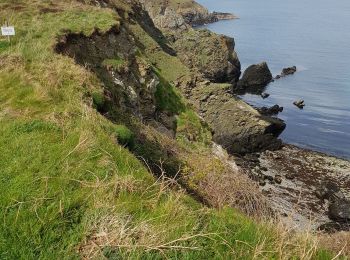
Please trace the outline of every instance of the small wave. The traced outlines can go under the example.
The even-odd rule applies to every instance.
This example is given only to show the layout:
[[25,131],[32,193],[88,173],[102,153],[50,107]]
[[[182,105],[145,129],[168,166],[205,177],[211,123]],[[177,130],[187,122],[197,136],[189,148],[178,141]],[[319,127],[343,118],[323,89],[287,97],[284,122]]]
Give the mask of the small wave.
[[297,72],[306,71],[310,69],[302,65],[296,65],[297,69]]
[[326,133],[335,133],[344,135],[348,135],[350,134],[342,131],[332,129],[322,128],[318,128],[319,131]]

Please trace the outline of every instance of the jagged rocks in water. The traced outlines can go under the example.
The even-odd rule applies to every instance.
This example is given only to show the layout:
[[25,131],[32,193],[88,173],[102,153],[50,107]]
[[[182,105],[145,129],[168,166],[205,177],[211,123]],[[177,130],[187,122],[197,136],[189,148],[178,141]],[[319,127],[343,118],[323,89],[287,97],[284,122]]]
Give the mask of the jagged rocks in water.
[[286,76],[294,74],[297,70],[297,67],[296,66],[292,66],[292,67],[283,68],[282,72],[281,73],[281,74],[276,76],[275,79],[279,79]]
[[339,199],[332,202],[330,203],[328,211],[329,217],[331,219],[340,222],[346,222],[350,220],[350,201],[346,199]]
[[258,111],[263,115],[268,115],[266,116],[275,115],[283,111],[283,107],[280,107],[280,106],[276,104],[276,105],[269,107],[265,107],[257,108]]
[[305,105],[304,100],[298,100],[296,101],[295,101],[292,103],[300,109],[303,109]]
[[281,75],[281,76],[285,76],[294,74],[297,70],[296,66],[291,66],[293,67],[283,68]]
[[265,99],[269,97],[271,95],[267,93],[262,93],[261,96],[264,100]]
[[273,80],[272,74],[271,73],[266,62],[262,62],[262,63],[254,65],[249,66],[244,72],[242,77],[239,81],[236,88],[235,87],[235,92],[243,93],[247,92],[257,94],[261,94],[266,86]]
[[215,12],[211,13],[211,16],[215,18],[214,20],[216,21],[225,20],[230,20],[237,19],[238,17],[231,13],[219,12]]

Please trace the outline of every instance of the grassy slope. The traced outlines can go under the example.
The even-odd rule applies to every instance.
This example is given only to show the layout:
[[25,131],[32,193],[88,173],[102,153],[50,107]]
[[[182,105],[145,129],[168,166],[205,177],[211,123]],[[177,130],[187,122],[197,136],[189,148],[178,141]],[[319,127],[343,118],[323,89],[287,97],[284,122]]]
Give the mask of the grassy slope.
[[[253,258],[277,258],[291,254],[300,257],[308,247],[301,243],[290,245],[282,242],[283,236],[276,231],[254,222],[229,208],[219,210],[209,209],[196,202],[179,188],[169,188],[165,179],[157,181],[139,161],[127,150],[115,143],[117,127],[98,114],[92,107],[89,96],[94,92],[101,92],[101,84],[95,76],[77,65],[69,58],[54,54],[52,47],[57,36],[67,29],[88,34],[97,26],[103,31],[118,23],[116,15],[108,9],[99,9],[79,4],[74,1],[56,1],[55,5],[49,5],[49,1],[1,0],[0,16],[8,16],[17,29],[17,35],[10,46],[0,41],[0,179],[3,184],[0,190],[0,259],[41,259],[90,257],[101,251],[106,257],[115,258],[128,256],[153,259],[167,256],[177,258]],[[311,251],[322,258],[327,259],[327,253]],[[171,71],[163,73],[171,80]],[[46,13],[46,7],[56,11]]]

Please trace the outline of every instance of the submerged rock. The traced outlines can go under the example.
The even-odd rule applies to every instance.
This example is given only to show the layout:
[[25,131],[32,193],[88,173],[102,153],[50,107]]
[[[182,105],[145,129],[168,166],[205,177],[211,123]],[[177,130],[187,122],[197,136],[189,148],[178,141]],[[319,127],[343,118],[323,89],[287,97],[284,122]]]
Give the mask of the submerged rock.
[[295,101],[292,103],[300,109],[303,109],[305,105],[304,100],[298,100],[296,101]]
[[269,107],[265,107],[257,108],[258,111],[263,115],[268,115],[266,116],[275,115],[283,111],[283,107],[280,106],[276,104],[276,105]]
[[271,73],[266,62],[262,62],[262,63],[254,65],[249,66],[244,72],[242,77],[239,81],[235,90],[238,92],[241,92],[246,93],[244,92],[254,93],[258,94],[262,92],[267,85],[268,84],[273,80],[272,74]]
[[267,93],[262,93],[261,96],[264,100],[265,99],[269,97],[271,95]]
[[292,66],[292,67],[283,68],[282,72],[281,73],[281,74],[276,76],[275,79],[279,79],[286,76],[294,74],[297,70],[297,67],[296,66]]
[[285,76],[294,74],[297,70],[296,66],[291,66],[293,67],[283,68],[281,75],[281,76]]

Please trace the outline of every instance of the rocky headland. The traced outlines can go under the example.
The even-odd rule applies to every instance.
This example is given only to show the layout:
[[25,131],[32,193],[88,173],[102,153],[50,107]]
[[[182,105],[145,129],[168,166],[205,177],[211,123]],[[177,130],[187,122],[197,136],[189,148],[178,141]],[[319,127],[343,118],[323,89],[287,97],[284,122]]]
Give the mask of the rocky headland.
[[[223,195],[232,205],[237,202],[234,190],[230,191],[228,186],[235,185],[236,174],[246,175],[254,188],[264,194],[270,207],[282,216],[283,222],[303,228],[310,221],[315,228],[330,221],[329,215],[336,224],[345,220],[339,209],[348,203],[346,199],[348,194],[344,182],[344,176],[348,175],[349,162],[314,152],[283,144],[279,137],[287,125],[282,120],[274,116],[284,110],[277,105],[270,108],[254,108],[235,95],[236,91],[250,92],[268,97],[263,91],[274,78],[265,62],[250,66],[241,77],[241,68],[239,59],[235,51],[234,39],[205,30],[193,28],[194,20],[199,21],[198,15],[189,17],[181,5],[158,0],[149,0],[141,3],[135,2],[127,16],[131,23],[138,23],[157,44],[147,48],[148,57],[156,57],[151,64],[140,58],[138,50],[145,48],[134,28],[124,24],[120,24],[103,33],[96,30],[90,37],[79,34],[67,34],[59,39],[56,51],[74,58],[78,64],[89,67],[104,83],[105,88],[104,99],[96,104],[98,111],[109,119],[118,123],[117,110],[132,114],[148,126],[169,138],[168,143],[173,143],[172,139],[182,135],[190,142],[201,138],[192,133],[182,133],[176,122],[184,105],[176,93],[167,93],[168,98],[159,97],[160,86],[170,88],[171,84],[179,91],[191,108],[200,116],[201,124],[210,130],[214,147],[220,146],[227,155],[221,158],[228,175],[214,177],[209,173],[199,181],[193,172],[181,184],[207,204],[215,206]],[[164,155],[165,168],[169,174],[177,174],[179,163],[192,157],[173,144],[164,146],[140,128],[136,142],[144,148],[134,151],[138,156],[147,157],[156,172],[160,154]],[[334,202],[330,207],[332,214],[328,211],[328,200],[319,200],[316,190],[329,181],[333,181],[344,192],[344,197]],[[187,10],[201,10],[200,13],[210,13],[204,8],[191,1],[194,6],[186,6]],[[155,67],[161,67],[172,82],[167,82]],[[295,73],[294,67],[282,71],[283,76]],[[206,187],[210,183],[216,192],[208,193]],[[226,182],[225,190],[221,190],[221,182]],[[170,61],[177,67],[167,68]],[[169,60],[162,64],[160,58]],[[195,186],[190,178],[196,178]],[[135,127],[135,123],[130,121],[131,127]],[[112,3],[103,3],[113,7]],[[124,11],[119,15],[126,16]],[[199,165],[197,171],[203,167]]]
[[[348,161],[289,145],[284,145],[278,138],[279,134],[283,132],[285,125],[283,121],[271,116],[282,112],[283,108],[278,106],[258,108],[255,109],[231,93],[241,94],[249,92],[267,98],[269,94],[263,93],[267,85],[274,80],[269,68],[265,62],[248,67],[241,78],[240,63],[234,48],[234,40],[226,36],[219,36],[206,30],[192,30],[193,25],[206,23],[214,21],[203,17],[208,17],[208,12],[205,8],[193,3],[186,6],[172,6],[173,11],[161,12],[155,10],[151,0],[145,5],[155,24],[171,40],[179,58],[196,74],[195,79],[191,78],[181,77],[176,80],[176,85],[182,92],[213,131],[213,140],[224,148],[231,156],[229,161],[248,175],[255,182],[259,184],[271,205],[282,217],[283,221],[294,227],[303,228],[310,226],[314,229],[327,225],[347,221],[346,217],[331,217],[340,214],[338,210],[348,203],[344,198],[350,196],[346,180],[349,173],[350,165]],[[317,191],[330,182],[334,183],[344,194],[343,200],[338,200],[334,203],[319,198]],[[297,69],[293,66],[282,70],[281,74],[276,79],[294,74]],[[159,21],[173,20],[175,15],[177,23],[160,23]],[[181,35],[173,32],[174,25],[177,32],[181,31]],[[338,229],[344,228],[344,225],[337,224]],[[217,84],[226,82],[230,84]],[[225,20],[225,15],[220,18]]]
[[[179,1],[167,0],[141,0],[147,10],[154,21],[156,25],[163,27],[173,26],[174,22],[183,27],[186,26],[182,23],[192,26],[197,26],[210,23],[216,22],[220,20],[229,20],[238,18],[234,14],[228,13],[218,12],[214,12],[210,13],[206,8],[196,2],[192,0]],[[179,16],[175,18],[175,14]],[[179,17],[183,18],[179,20]]]

